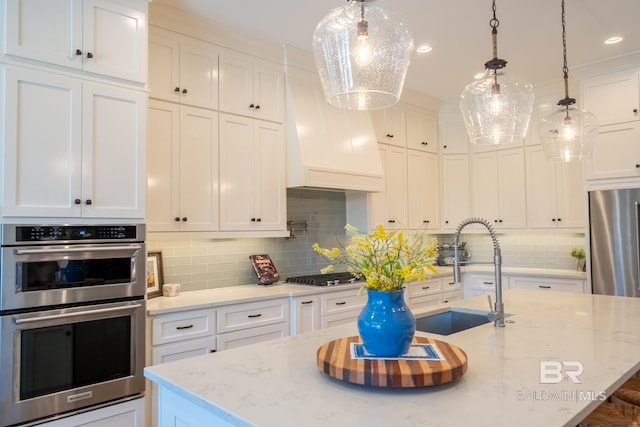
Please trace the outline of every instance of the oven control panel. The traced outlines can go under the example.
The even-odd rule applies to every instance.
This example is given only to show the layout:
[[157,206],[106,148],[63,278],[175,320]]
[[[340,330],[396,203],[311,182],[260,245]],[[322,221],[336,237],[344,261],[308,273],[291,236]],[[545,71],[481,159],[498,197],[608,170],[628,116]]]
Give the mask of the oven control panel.
[[144,240],[144,225],[139,224],[137,225],[4,225],[2,230],[3,234],[3,244],[17,244],[54,242],[58,243],[69,242],[73,243],[86,242],[125,241],[140,241]]

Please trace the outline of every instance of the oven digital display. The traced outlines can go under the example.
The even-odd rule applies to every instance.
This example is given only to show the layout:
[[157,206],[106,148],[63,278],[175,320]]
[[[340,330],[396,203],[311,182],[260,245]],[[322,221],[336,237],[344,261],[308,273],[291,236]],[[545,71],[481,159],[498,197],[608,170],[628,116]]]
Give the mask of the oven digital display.
[[138,237],[136,234],[136,226],[132,225],[110,225],[90,226],[65,225],[61,226],[16,226],[16,242],[53,241],[73,241],[114,240],[134,240]]

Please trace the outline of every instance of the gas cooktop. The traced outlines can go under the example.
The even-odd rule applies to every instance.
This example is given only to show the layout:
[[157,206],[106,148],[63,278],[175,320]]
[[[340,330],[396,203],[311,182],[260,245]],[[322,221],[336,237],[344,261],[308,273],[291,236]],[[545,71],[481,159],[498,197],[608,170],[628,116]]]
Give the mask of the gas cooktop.
[[286,278],[285,283],[301,284],[315,286],[333,286],[343,284],[355,283],[357,280],[351,273],[345,272],[337,272],[333,273],[303,276],[293,277]]

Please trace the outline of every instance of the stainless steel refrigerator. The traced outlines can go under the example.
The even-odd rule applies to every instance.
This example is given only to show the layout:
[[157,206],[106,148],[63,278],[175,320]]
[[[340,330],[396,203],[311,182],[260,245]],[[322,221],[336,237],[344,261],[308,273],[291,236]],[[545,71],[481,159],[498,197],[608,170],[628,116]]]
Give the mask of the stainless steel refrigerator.
[[640,275],[639,228],[640,189],[619,189],[617,190],[601,190],[589,192],[590,257],[591,261],[591,280],[594,294],[599,294],[640,297]]

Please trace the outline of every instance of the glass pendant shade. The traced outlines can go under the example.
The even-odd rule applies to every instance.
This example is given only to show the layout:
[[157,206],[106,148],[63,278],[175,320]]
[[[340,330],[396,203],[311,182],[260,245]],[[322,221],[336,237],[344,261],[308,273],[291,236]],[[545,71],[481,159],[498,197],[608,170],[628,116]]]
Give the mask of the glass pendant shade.
[[409,30],[399,17],[373,4],[373,0],[350,0],[347,5],[333,8],[318,24],[313,37],[313,53],[322,84],[324,93],[328,103],[336,107],[357,110],[364,110],[386,108],[396,103],[400,97],[414,46],[412,37]]
[[522,141],[527,131],[535,97],[533,87],[525,81],[516,77],[508,76],[502,68],[498,70],[487,68],[483,77],[467,85],[461,94],[460,107],[469,137],[471,143],[487,145],[507,144]]
[[599,125],[596,117],[592,113],[579,109],[574,106],[560,106],[557,111],[542,119],[539,128],[539,134],[546,157],[551,160],[557,160],[566,162],[585,159],[590,156],[598,131]]

